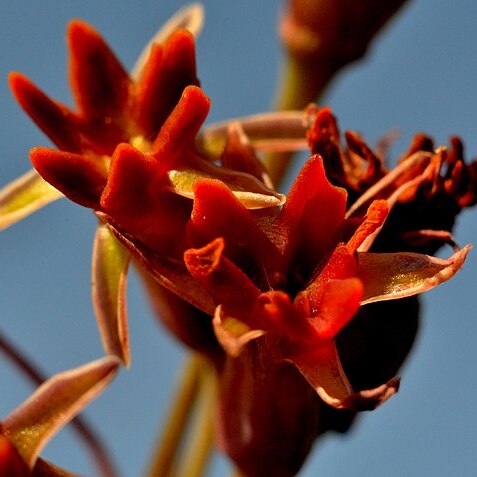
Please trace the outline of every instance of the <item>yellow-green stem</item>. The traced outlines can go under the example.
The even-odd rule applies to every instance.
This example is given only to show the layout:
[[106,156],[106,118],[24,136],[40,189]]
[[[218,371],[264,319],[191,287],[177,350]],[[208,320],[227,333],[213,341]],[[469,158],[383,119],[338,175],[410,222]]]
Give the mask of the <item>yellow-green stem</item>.
[[173,397],[171,408],[167,414],[168,418],[157,444],[148,470],[146,474],[147,477],[167,477],[169,474],[175,460],[189,422],[199,389],[199,385],[201,373],[201,368],[203,365],[203,358],[194,353],[188,359],[180,375],[176,391]]
[[190,433],[178,471],[177,477],[202,477],[206,470],[213,449],[214,441],[214,414],[216,395],[216,378],[215,371],[210,364],[204,360],[202,364],[200,389]]

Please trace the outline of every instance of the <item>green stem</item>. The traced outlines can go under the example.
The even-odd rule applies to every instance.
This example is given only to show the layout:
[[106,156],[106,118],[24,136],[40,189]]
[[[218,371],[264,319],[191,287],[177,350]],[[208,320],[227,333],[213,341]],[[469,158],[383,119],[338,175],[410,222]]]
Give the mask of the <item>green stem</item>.
[[203,363],[203,359],[196,354],[192,354],[188,359],[180,376],[176,391],[173,397],[171,408],[167,414],[168,419],[156,446],[156,451],[152,458],[149,468],[146,474],[147,477],[166,477],[169,475],[190,419],[194,405],[199,389],[199,384]]
[[203,476],[206,470],[214,444],[214,426],[213,422],[216,396],[216,379],[215,372],[211,365],[204,360],[203,364],[199,397],[196,408],[193,422],[191,425],[190,434],[177,475],[180,477],[199,477]]

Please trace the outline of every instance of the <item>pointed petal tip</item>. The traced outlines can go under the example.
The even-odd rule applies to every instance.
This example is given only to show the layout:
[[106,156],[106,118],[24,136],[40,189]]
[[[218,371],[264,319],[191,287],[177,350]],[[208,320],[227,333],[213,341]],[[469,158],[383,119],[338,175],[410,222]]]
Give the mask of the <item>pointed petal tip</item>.
[[408,252],[396,253],[366,253],[358,254],[359,268],[359,274],[365,286],[362,305],[379,301],[398,299],[411,296],[425,292],[451,279],[462,267],[473,245],[468,244],[447,259],[442,259],[420,254]]
[[225,247],[224,240],[221,238],[217,238],[205,246],[199,249],[189,249],[184,254],[184,259],[186,266],[194,277],[206,277],[216,270],[219,264]]
[[351,396],[349,400],[344,406],[357,411],[368,411],[373,410],[382,404],[399,391],[400,385],[400,377],[394,377],[386,383],[373,389],[360,391]]
[[17,96],[17,92],[21,92],[22,88],[31,83],[26,76],[19,72],[15,71],[11,71],[10,73],[9,71],[7,78],[8,78],[8,82],[11,89],[15,96]]
[[85,21],[80,19],[71,19],[67,25],[66,34],[67,43],[71,54],[78,52],[88,44],[92,40],[98,40],[103,41],[101,36],[98,31]]
[[268,208],[282,206],[286,203],[286,195],[279,193],[275,193],[271,195],[250,192],[236,191],[232,191],[237,198],[242,204],[246,208],[251,210]]
[[266,331],[257,329],[252,329],[245,323],[232,317],[226,316],[226,315],[221,304],[216,309],[213,319],[213,327],[215,335],[220,344],[226,353],[233,358],[239,357],[243,349],[248,343],[264,335]]
[[209,112],[211,103],[209,98],[200,87],[193,85],[189,85],[184,89],[178,102],[169,116],[163,125],[152,146],[152,153],[156,155],[167,151],[176,153],[193,144],[200,128],[205,120]]
[[33,165],[43,179],[60,191],[71,200],[83,206],[95,209],[99,207],[99,200],[106,184],[107,176],[104,163],[83,155],[59,150],[42,147],[35,147],[30,152],[30,158]]
[[204,10],[202,4],[198,3],[194,3],[179,10],[170,20],[166,22],[147,44],[139,56],[134,67],[131,72],[131,77],[136,80],[140,78],[149,57],[151,49],[154,44],[162,44],[176,32],[180,30],[189,32],[196,39],[202,30],[204,19]]
[[358,412],[371,411],[378,407],[399,391],[400,383],[400,377],[394,377],[386,383],[375,388],[371,389],[354,392],[344,399],[339,399],[335,397],[328,395],[323,388],[319,389],[318,393],[323,400],[329,405],[337,409],[346,409]]
[[67,37],[70,44],[83,40],[91,36],[99,36],[99,33],[87,22],[83,20],[79,19],[73,19],[68,22],[67,27]]
[[13,71],[8,73],[8,82],[11,90],[14,97],[23,109],[28,110],[28,106],[34,99],[45,95],[41,91],[30,79],[20,72]]
[[187,5],[178,11],[177,15],[180,15],[182,19],[181,24],[181,28],[185,28],[192,32],[196,37],[202,28],[204,22],[205,14],[205,10],[203,4],[200,2],[194,2]]
[[[122,360],[116,356],[110,355],[98,359],[90,363],[91,367],[101,369],[104,371],[105,376],[114,372],[120,367]],[[87,366],[89,365],[84,365]]]
[[170,34],[179,29],[183,29],[188,30],[195,38],[199,35],[203,27],[205,15],[203,6],[201,2],[193,2],[179,9],[163,26],[160,30],[157,36],[161,38],[167,38]]
[[210,108],[211,100],[200,87],[195,85],[188,85],[184,90],[182,94],[181,101],[182,99],[188,104],[193,103],[197,105],[201,105],[204,109],[207,108],[207,113]]
[[130,81],[129,77],[123,66],[102,36],[89,24],[80,20],[74,20],[69,24],[67,34],[67,41],[70,54],[69,59],[69,78],[74,99],[80,113],[86,120],[95,119],[102,119],[110,117],[114,122],[119,120],[127,106],[128,100]]
[[32,164],[35,169],[40,175],[42,177],[46,180],[44,176],[48,174],[47,173],[48,165],[51,159],[51,153],[52,149],[45,147],[39,146],[35,146],[30,151],[30,160]]
[[183,47],[187,48],[194,47],[195,43],[195,39],[192,33],[188,29],[182,28],[178,28],[180,29],[175,30],[168,39],[167,42],[168,47],[174,49]]
[[0,189],[0,230],[4,229],[63,196],[60,192],[41,178],[35,170],[33,169]]
[[46,381],[25,401],[10,414],[2,423],[2,430],[9,438],[29,467],[33,467],[41,450],[52,437],[105,389],[115,376],[121,362],[115,357],[107,356],[100,359],[72,369],[58,373]]

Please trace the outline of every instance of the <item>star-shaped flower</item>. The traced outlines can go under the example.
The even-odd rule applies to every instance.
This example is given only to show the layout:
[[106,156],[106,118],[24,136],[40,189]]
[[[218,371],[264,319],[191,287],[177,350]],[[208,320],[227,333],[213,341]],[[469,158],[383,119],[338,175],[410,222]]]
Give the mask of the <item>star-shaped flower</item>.
[[[128,364],[129,356],[124,294],[128,259],[131,255],[162,302],[164,289],[188,303],[188,314],[181,312],[167,319],[168,326],[187,344],[211,356],[219,377],[218,427],[220,444],[247,475],[295,474],[319,431],[322,401],[331,409],[371,410],[398,391],[398,378],[385,379],[377,385],[353,387],[340,361],[339,334],[351,325],[362,306],[375,302],[405,298],[427,290],[451,278],[463,264],[470,247],[459,249],[447,260],[393,248],[377,254],[377,242],[399,204],[416,201],[425,186],[437,184],[441,169],[434,153],[410,153],[396,169],[388,170],[354,137],[349,152],[343,155],[328,111],[317,111],[308,139],[313,154],[302,169],[286,198],[274,190],[248,135],[252,121],[233,121],[199,134],[211,103],[197,83],[192,35],[184,30],[174,31],[162,45],[154,46],[137,79],[131,79],[97,33],[84,23],[74,21],[69,30],[71,79],[78,113],[52,101],[22,76],[12,75],[11,84],[19,102],[60,149],[36,148],[31,151],[32,162],[43,179],[33,173],[3,193],[4,224],[62,193],[75,202],[94,210],[100,221],[95,242],[93,273],[93,297],[106,351]],[[297,139],[303,142],[309,121],[300,112],[299,123],[280,114],[268,119],[255,118],[255,128],[262,140],[283,148],[276,136],[285,135],[288,146]],[[458,186],[459,166],[455,166],[443,189],[461,194],[476,185]],[[417,234],[418,238],[442,236],[440,229]],[[18,199],[27,190],[26,196],[43,198],[25,203]],[[342,179],[345,189],[332,183]],[[398,238],[399,228],[390,235]]]
[[[10,77],[11,87],[19,103],[59,149],[36,148],[30,153],[35,170],[4,189],[0,196],[0,225],[6,226],[64,194],[71,200],[104,214],[112,215],[115,221],[153,249],[160,248],[166,256],[173,249],[184,247],[180,230],[187,222],[192,205],[193,184],[202,177],[215,177],[227,184],[247,207],[258,208],[281,204],[284,197],[263,184],[264,169],[254,156],[242,163],[228,164],[236,170],[215,165],[211,160],[198,154],[194,145],[195,137],[209,110],[209,100],[198,86],[196,71],[194,37],[186,28],[200,29],[202,10],[195,5],[183,10],[164,27],[141,58],[132,76],[128,75],[118,60],[98,33],[83,21],[72,21],[68,29],[68,43],[70,51],[69,75],[77,112],[52,100],[22,75],[13,72]],[[93,291],[96,313],[106,351],[129,363],[129,349],[124,296],[129,255],[101,223],[95,241],[93,272]],[[149,176],[151,190],[142,192],[143,175]],[[133,202],[135,194],[141,204]]]
[[[160,248],[153,249],[114,221],[113,215],[103,217],[120,240],[149,272],[152,277],[213,317],[214,332],[226,355],[215,360],[219,370],[220,390],[219,436],[221,444],[247,475],[262,475],[274,468],[289,468],[290,475],[296,471],[319,429],[318,423],[312,418],[307,428],[299,426],[301,413],[318,416],[319,403],[309,390],[314,390],[330,407],[357,410],[373,409],[397,391],[399,381],[393,378],[372,389],[353,389],[341,365],[335,339],[364,304],[408,297],[429,289],[451,278],[462,266],[470,246],[457,251],[450,259],[444,260],[410,252],[392,253],[373,253],[369,251],[384,225],[390,211],[407,191],[426,178],[427,170],[419,171],[385,193],[387,177],[375,185],[381,199],[375,200],[370,196],[366,215],[360,215],[361,205],[347,207],[347,192],[328,182],[323,159],[315,154],[307,162],[292,187],[282,208],[272,207],[258,211],[247,209],[221,181],[203,178],[194,185],[193,206],[184,241],[194,247],[185,251],[183,263],[177,249],[168,256],[163,255]],[[139,205],[152,175],[141,174],[142,188],[136,187],[128,214],[134,216],[141,213]],[[270,448],[274,441],[273,462],[264,458],[264,447]],[[300,453],[288,442],[300,442]],[[308,388],[300,377],[300,373],[308,382]]]
[[335,118],[328,107],[318,110],[311,108],[313,123],[307,135],[311,151],[323,156],[326,172],[331,182],[346,189],[349,196],[348,202],[350,206],[354,203],[352,213],[369,204],[370,199],[389,196],[414,178],[414,184],[407,186],[406,191],[396,195],[396,202],[386,226],[376,243],[376,247],[385,251],[407,250],[418,251],[433,254],[444,243],[451,243],[450,233],[454,224],[455,218],[462,209],[477,204],[477,161],[466,164],[464,157],[464,148],[461,140],[455,136],[451,138],[450,148],[440,147],[436,150],[431,138],[422,134],[416,135],[408,150],[400,159],[396,167],[390,168],[385,163],[385,151],[374,152],[357,133],[350,131],[345,132],[346,147],[341,144],[340,132]]

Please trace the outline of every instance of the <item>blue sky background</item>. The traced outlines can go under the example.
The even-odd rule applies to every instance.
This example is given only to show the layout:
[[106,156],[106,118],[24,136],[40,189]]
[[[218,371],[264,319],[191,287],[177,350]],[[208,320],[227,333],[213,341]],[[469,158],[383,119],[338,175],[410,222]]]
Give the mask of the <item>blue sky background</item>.
[[[477,413],[475,404],[477,396],[475,294],[477,275],[477,253],[473,252],[457,278],[424,296],[422,328],[414,351],[402,372],[402,391],[382,408],[365,415],[348,437],[330,436],[319,443],[300,476],[324,476],[477,476]],[[391,150],[395,157],[405,149],[413,133],[426,130],[442,145],[452,133],[464,138],[469,157],[477,156],[477,4],[472,1],[419,0],[410,3],[377,40],[365,61],[347,68],[336,81],[325,99],[339,117],[341,127],[360,131],[371,144],[389,130],[398,127],[402,137]],[[96,218],[87,210],[62,200],[0,234],[0,328],[51,374],[102,356],[102,351],[90,302],[90,258]],[[26,74],[50,95],[71,105],[66,75],[65,25],[70,18],[82,18],[92,23],[101,32],[129,69],[145,43],[182,2],[167,0],[133,2],[106,0],[16,2],[5,0],[1,5],[3,22],[0,31],[0,183],[6,183],[29,169],[28,150],[33,146],[50,144],[11,99],[6,80],[7,71],[17,70]],[[86,411],[116,456],[124,477],[137,476],[144,469],[154,435],[164,414],[169,392],[184,351],[167,337],[149,310],[136,277],[132,273],[128,293],[133,362],[131,370],[122,372],[111,387]],[[203,88],[214,102],[209,121],[216,121],[269,109],[280,53],[276,38],[276,22],[280,2],[219,2],[205,1],[207,23],[198,43],[198,66]],[[56,437],[44,452],[44,456],[80,474],[95,475],[77,441],[68,430]],[[10,366],[0,361],[0,415],[4,416],[31,393],[31,389]],[[477,240],[477,209],[461,215],[455,232],[460,245]],[[227,461],[220,457],[211,468],[212,477],[227,475]]]

